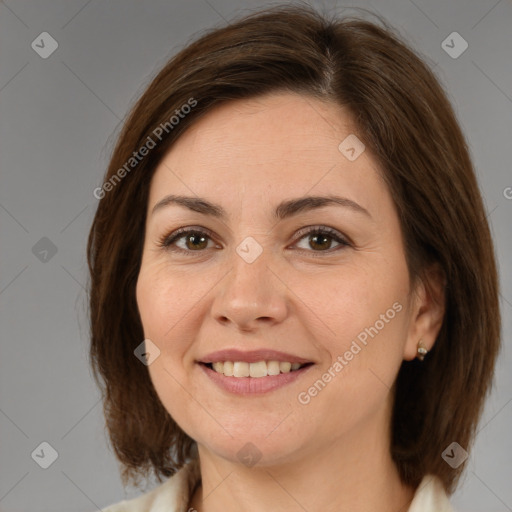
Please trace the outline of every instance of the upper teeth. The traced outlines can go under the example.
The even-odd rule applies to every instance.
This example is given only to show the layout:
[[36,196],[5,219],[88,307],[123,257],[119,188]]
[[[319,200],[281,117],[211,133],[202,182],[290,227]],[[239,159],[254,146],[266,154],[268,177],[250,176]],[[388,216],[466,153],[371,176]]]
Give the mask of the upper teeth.
[[277,375],[299,369],[302,365],[300,363],[296,363],[273,361],[261,361],[252,363],[236,361],[237,362],[228,361],[223,362],[216,362],[212,363],[213,368],[216,372],[226,375],[224,376],[245,377],[263,377]]

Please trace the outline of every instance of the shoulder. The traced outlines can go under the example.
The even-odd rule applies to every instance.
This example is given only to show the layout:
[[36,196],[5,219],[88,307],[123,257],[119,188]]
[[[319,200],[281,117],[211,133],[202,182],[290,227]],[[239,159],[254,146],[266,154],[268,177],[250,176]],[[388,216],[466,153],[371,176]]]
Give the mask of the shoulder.
[[421,482],[417,489],[408,511],[409,512],[455,512],[455,511],[451,504],[440,479],[434,475],[426,475]]
[[124,500],[103,508],[103,512],[187,512],[189,500],[193,490],[200,477],[199,467],[196,459],[192,460],[185,465],[170,478],[152,490],[142,495],[130,500]]

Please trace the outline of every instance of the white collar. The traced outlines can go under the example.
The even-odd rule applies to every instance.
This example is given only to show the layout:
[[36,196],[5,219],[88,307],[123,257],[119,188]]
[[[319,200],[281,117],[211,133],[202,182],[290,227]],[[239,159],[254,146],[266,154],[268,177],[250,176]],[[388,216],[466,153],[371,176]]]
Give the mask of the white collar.
[[[149,492],[131,500],[125,500],[106,508],[103,512],[188,512],[190,499],[195,487],[200,482],[200,471],[198,459],[194,459],[183,466],[180,470],[167,480]],[[454,512],[440,479],[433,475],[426,475],[421,482],[416,491],[410,506],[407,512]]]

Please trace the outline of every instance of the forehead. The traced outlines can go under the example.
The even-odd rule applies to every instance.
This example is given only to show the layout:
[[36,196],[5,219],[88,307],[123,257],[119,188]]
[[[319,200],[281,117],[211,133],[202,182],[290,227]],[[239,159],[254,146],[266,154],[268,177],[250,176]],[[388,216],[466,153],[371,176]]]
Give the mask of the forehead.
[[350,114],[337,104],[291,93],[274,93],[255,98],[232,101],[215,108],[195,123],[177,140],[156,170],[151,187],[150,203],[154,203],[165,193],[171,192],[223,198],[224,202],[233,199],[233,192],[244,198],[292,195],[297,196],[310,192],[319,193],[336,191],[360,197],[366,193],[382,194],[383,185],[377,164],[366,149],[352,162],[338,149],[341,142],[357,133]]
[[248,161],[248,165],[264,162],[268,159],[307,153],[315,149],[333,149],[335,155],[341,137],[355,131],[348,113],[335,103],[329,102],[321,102],[317,99],[290,93],[275,93],[253,98],[227,102],[215,108],[194,124],[177,142],[172,152],[181,157],[184,151],[195,150],[188,158],[205,156],[207,154],[214,156],[219,163],[224,160],[226,164],[238,155],[245,155],[250,152],[260,156],[256,162]]

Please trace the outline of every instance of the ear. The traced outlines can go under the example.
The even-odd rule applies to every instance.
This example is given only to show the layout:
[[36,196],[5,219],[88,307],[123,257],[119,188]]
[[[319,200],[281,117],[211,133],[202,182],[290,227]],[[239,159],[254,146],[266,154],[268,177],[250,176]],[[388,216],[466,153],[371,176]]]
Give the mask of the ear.
[[404,359],[408,361],[413,360],[417,355],[417,345],[421,339],[429,352],[432,349],[443,322],[445,311],[445,297],[446,279],[443,271],[439,264],[435,263],[429,267],[423,279],[418,279],[412,292],[411,309],[411,319],[409,325],[407,340],[404,349]]

